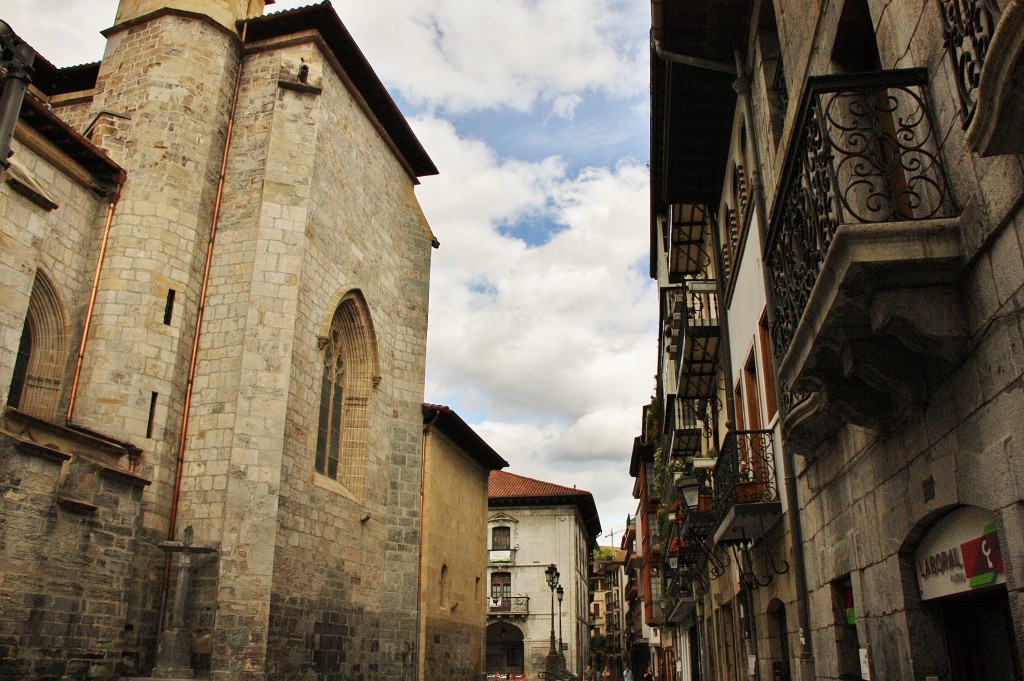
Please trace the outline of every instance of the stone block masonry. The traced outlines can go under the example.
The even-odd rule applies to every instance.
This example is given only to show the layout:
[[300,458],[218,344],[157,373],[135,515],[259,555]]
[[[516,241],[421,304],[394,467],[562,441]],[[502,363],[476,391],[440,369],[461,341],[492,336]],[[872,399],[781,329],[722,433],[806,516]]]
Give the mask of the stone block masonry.
[[[270,16],[259,20],[267,33],[244,45],[223,12],[244,12],[243,2],[123,0],[86,113],[78,101],[66,111],[76,126],[106,110],[91,136],[128,174],[110,229],[74,416],[75,424],[143,450],[137,476],[153,482],[147,489],[101,477],[88,500],[54,501],[72,462],[29,456],[12,445],[0,450],[0,553],[0,632],[0,681],[17,678],[109,680],[151,672],[163,605],[164,554],[157,546],[168,535],[192,350],[236,77],[240,86],[195,366],[176,526],[193,526],[196,542],[218,550],[194,561],[184,624],[192,634],[194,670],[215,680],[412,679],[415,675],[421,445],[431,234],[414,195],[409,163],[385,129],[342,67],[328,30],[285,35]],[[17,347],[36,268],[42,261],[80,330],[106,204],[78,197],[47,223],[15,198],[15,214],[28,212],[30,237],[0,258],[3,277],[17,294],[0,311],[3,335]],[[348,477],[335,479],[316,472],[315,460],[324,360],[322,345],[336,310],[346,295],[362,300],[374,369],[358,424],[365,455]],[[322,18],[318,6],[288,16]],[[0,369],[15,365],[12,353],[0,356]],[[0,186],[0,208],[12,200]]]
[[66,458],[37,448],[27,448],[6,435],[0,441],[0,571],[0,679],[6,681],[116,678],[121,670],[127,611],[126,599],[133,563],[139,525],[141,488],[123,480],[99,476],[90,499],[71,502],[61,498],[61,477]]

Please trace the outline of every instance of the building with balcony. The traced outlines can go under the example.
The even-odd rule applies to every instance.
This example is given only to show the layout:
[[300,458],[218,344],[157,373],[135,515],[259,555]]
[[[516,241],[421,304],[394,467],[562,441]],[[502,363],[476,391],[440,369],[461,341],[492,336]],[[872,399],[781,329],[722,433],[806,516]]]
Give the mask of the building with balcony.
[[643,431],[634,441],[629,472],[634,479],[633,496],[638,502],[634,525],[630,529],[629,537],[632,542],[631,557],[627,564],[634,573],[629,595],[633,637],[632,663],[631,668],[638,675],[650,668],[660,679],[670,664],[671,650],[663,646],[662,626],[664,622],[664,613],[662,573],[663,536],[666,526],[660,515],[662,487],[657,472],[661,466],[661,450],[655,446],[659,426],[658,413],[653,405],[644,410]]
[[1018,423],[1024,407],[1024,352],[1021,300],[1024,296],[1024,132],[1012,121],[1024,98],[1024,5],[1003,0],[917,1],[659,0],[651,2],[651,273],[662,291],[658,386],[643,423],[659,504],[641,510],[663,523],[664,619],[676,627],[671,644],[676,664],[662,679],[813,679],[877,678],[977,680],[1020,677],[1024,634],[1024,577],[1014,559],[1023,555]]
[[641,674],[651,666],[650,630],[644,622],[640,583],[641,577],[642,558],[638,554],[636,539],[636,516],[630,516],[620,545],[624,553],[625,586],[624,591],[624,629],[625,643],[624,658],[629,660],[630,668],[634,670],[634,676]]
[[621,677],[624,666],[628,666],[630,662],[627,654],[626,637],[626,550],[614,547],[599,547],[595,552],[590,587],[592,635],[601,637],[604,642],[603,654],[600,658],[592,654],[591,668],[601,670],[607,665],[615,678]]
[[[492,471],[489,478],[487,530],[488,536],[487,581],[485,587],[488,594],[486,672],[525,674],[530,678],[543,671],[551,671],[552,655],[557,656],[565,672],[580,678],[589,660],[590,623],[589,604],[589,576],[591,556],[601,529],[594,498],[589,492],[502,471]],[[558,570],[557,587],[550,586],[548,568],[553,565]]]
[[420,680],[449,678],[480,679],[484,673],[487,611],[490,603],[481,586],[486,578],[488,480],[490,471],[504,468],[509,464],[449,407],[424,403],[424,417],[421,531],[419,569],[419,607],[418,676]]

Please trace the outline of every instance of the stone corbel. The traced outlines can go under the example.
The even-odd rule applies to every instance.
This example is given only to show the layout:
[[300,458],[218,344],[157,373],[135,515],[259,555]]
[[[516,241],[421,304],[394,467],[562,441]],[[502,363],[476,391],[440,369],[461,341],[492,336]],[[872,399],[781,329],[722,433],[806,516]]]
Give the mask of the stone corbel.
[[894,336],[909,350],[927,356],[933,365],[936,361],[948,367],[957,362],[966,353],[967,339],[967,326],[962,313],[962,307],[953,286],[932,286],[919,288],[905,288],[878,292],[872,299],[868,310],[872,331],[879,336]]
[[1024,153],[1024,135],[1020,122],[1024,112],[1024,0],[1012,0],[1004,3],[1003,11],[988,47],[977,93],[977,104],[967,135],[968,146],[983,156],[988,156]]

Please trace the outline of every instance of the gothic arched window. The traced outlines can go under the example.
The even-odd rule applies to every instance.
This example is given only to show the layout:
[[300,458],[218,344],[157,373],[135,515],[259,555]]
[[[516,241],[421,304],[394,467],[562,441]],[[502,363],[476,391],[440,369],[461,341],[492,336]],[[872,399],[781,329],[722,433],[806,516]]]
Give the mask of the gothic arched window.
[[376,341],[371,319],[364,299],[357,290],[346,295],[336,309],[327,336],[320,339],[323,360],[315,462],[316,471],[343,484],[352,493],[361,499],[364,489],[368,455],[369,403],[373,387],[378,384]]
[[41,272],[37,272],[30,297],[28,309],[8,395],[8,404],[25,413],[47,420],[56,419],[63,373],[68,357],[68,329],[62,305],[56,289],[48,278]]

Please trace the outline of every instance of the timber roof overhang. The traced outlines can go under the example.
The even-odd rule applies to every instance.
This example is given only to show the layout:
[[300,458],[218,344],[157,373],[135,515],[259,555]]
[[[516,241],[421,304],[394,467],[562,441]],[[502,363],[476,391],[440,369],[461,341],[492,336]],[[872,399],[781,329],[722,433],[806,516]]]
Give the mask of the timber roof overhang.
[[[736,50],[743,52],[749,26],[751,2],[747,0],[652,0],[651,59],[651,277],[656,276],[654,243],[658,215],[664,215],[668,205],[680,203],[701,203],[714,206],[719,202],[726,165],[737,95],[733,88]],[[682,58],[669,61],[657,52]],[[707,67],[714,64],[720,64],[725,70]]]
[[424,403],[422,406],[425,428],[435,428],[442,433],[472,459],[489,471],[508,467],[508,462],[495,452],[454,410],[442,405]]

